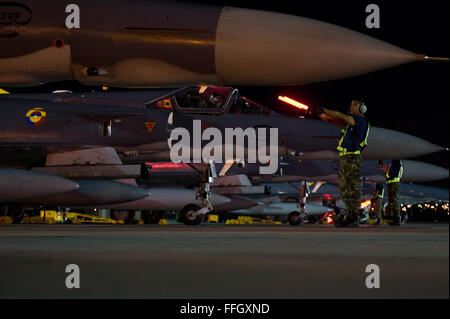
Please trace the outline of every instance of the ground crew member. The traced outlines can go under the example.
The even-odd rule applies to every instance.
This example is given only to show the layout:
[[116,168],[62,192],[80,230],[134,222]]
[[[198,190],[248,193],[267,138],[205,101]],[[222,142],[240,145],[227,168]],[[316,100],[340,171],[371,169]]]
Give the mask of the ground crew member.
[[382,209],[384,192],[384,188],[382,183],[377,182],[375,186],[374,192],[371,200],[372,204],[372,208],[373,207],[376,214],[377,222],[376,220],[376,225],[380,225],[381,224],[382,214]]
[[403,172],[403,168],[401,160],[397,159],[393,159],[389,167],[381,160],[380,163],[386,172],[386,181],[389,201],[386,210],[386,217],[392,220],[389,224],[395,226],[400,226],[401,224],[400,206],[398,198],[400,190],[400,180],[402,176]]
[[341,137],[337,147],[339,154],[339,185],[341,198],[346,205],[347,213],[342,219],[338,220],[337,226],[347,226],[358,227],[361,201],[360,182],[360,169],[362,162],[361,153],[367,144],[367,139],[370,127],[368,120],[364,116],[367,110],[366,106],[362,100],[352,100],[350,108],[350,116],[340,112],[324,108],[313,109],[314,114],[318,115],[323,120],[331,123],[343,128],[341,132]]

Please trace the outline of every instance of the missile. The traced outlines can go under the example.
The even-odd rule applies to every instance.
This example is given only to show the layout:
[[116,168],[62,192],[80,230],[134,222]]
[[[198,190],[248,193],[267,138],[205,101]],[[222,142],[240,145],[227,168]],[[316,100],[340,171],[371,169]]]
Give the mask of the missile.
[[[279,203],[262,204],[243,209],[233,210],[229,212],[243,215],[288,215],[292,212],[299,212],[299,207],[298,209],[297,203],[287,202],[277,202]],[[328,212],[332,212],[334,210],[332,208],[317,204],[307,203],[306,208],[309,215],[320,215],[324,214]]]
[[265,11],[177,2],[130,0],[119,0],[106,3],[99,0],[78,0],[75,5],[49,0],[23,0],[20,4],[9,2],[2,5],[4,17],[0,26],[0,86],[31,86],[54,81],[77,79],[81,84],[139,88],[148,87],[171,87],[204,84],[267,85],[291,85],[333,80],[359,75],[415,61],[443,60],[410,52],[366,35],[338,26],[304,17]]
[[75,191],[79,188],[79,184],[77,182],[56,176],[26,170],[9,168],[0,168],[0,202],[16,202],[60,194]]
[[149,196],[150,192],[142,188],[115,181],[99,180],[75,180],[73,181],[79,184],[79,189],[71,192],[55,196],[45,197],[39,198],[39,200],[33,200],[34,203],[59,206],[74,207],[99,206],[99,205],[126,202],[136,200]]
[[216,206],[214,206],[214,211],[217,212],[224,212],[233,210],[246,209],[256,205],[258,205],[258,201],[254,199],[244,197],[240,196],[230,196],[230,202],[222,205]]
[[[173,210],[178,211],[190,204],[201,206],[201,201],[196,198],[197,191],[191,189],[171,188],[151,188],[147,191],[150,191],[151,195],[138,200],[125,202],[119,204],[96,206],[99,208],[116,209],[139,210],[158,210],[156,211]],[[210,201],[213,207],[226,204],[231,200],[228,197],[217,194],[211,194]]]

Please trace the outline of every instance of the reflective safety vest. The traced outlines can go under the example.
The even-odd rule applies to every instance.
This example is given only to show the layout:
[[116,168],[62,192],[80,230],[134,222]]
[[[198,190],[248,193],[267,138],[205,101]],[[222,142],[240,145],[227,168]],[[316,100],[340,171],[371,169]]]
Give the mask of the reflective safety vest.
[[378,198],[381,198],[381,200],[384,196],[384,188],[381,184],[381,187],[377,187],[376,190],[378,190]]
[[394,177],[389,175],[390,171],[390,169],[387,171],[386,176],[386,182],[387,184],[392,183],[396,183],[400,182],[401,176],[402,178],[403,170],[403,166],[401,160],[400,162],[400,168],[398,174],[398,176]]
[[347,135],[348,129],[351,127],[348,123],[345,128],[340,131],[342,135],[337,148],[338,151],[340,156],[355,154],[360,154],[364,149],[367,145],[367,141],[369,134],[370,128],[370,124],[371,123],[367,122],[367,129],[363,139],[359,144],[359,149],[355,150],[349,150],[342,146],[342,144],[344,141]]

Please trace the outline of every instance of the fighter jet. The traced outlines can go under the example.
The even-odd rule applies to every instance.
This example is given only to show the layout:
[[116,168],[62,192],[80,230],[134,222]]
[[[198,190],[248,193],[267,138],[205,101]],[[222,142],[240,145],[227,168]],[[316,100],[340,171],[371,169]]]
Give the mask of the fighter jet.
[[[281,161],[277,173],[272,175],[259,175],[256,165],[234,166],[229,170],[229,174],[245,174],[250,177],[253,183],[282,182],[293,182],[305,180],[322,181],[337,184],[339,180],[338,175],[339,164],[337,160],[297,160],[286,158]],[[403,170],[402,181],[406,183],[422,183],[448,179],[449,175],[449,170],[435,165],[423,162],[411,160],[402,160],[403,166]],[[386,178],[386,173],[377,161],[371,160],[364,160],[360,172],[362,180],[374,182],[385,182]]]
[[[400,185],[399,201],[408,204],[414,203],[437,202],[448,202],[449,198],[449,194],[448,189],[441,188],[424,185],[402,182]],[[333,184],[312,182],[311,189],[315,188],[314,192],[310,192],[308,200],[312,202],[322,202],[326,204],[330,204],[334,202],[337,206],[344,208],[344,204],[340,200],[338,186]],[[296,182],[297,183],[272,183],[265,185],[270,187],[273,195],[277,194],[280,196],[293,197],[298,196],[298,188],[301,184]],[[375,183],[367,181],[361,184],[362,201],[370,200],[374,190]]]
[[121,0],[107,2],[99,0],[81,0],[71,3],[48,0],[23,0],[19,2],[0,2],[0,86],[33,86],[48,82],[75,79],[85,85],[105,85],[121,87],[175,87],[204,84],[265,85],[290,85],[332,80],[358,75],[415,61],[432,60],[427,56],[410,52],[360,33],[338,26],[303,17],[264,11],[167,1]]
[[[302,213],[300,204],[301,181],[316,181],[308,188],[309,192],[305,196],[306,211],[308,216],[327,213],[326,209],[323,205],[315,206],[315,202],[324,200],[329,203],[339,199],[339,191],[335,189],[331,196],[327,190],[327,182],[333,185],[338,185],[338,175],[337,162],[328,160],[302,161],[283,159],[276,174],[270,175],[260,175],[256,164],[234,165],[227,170],[227,176],[222,175],[223,169],[227,165],[216,165],[221,173],[211,186],[211,191],[226,195],[230,198],[230,202],[219,206],[214,206],[214,212],[223,214],[228,212],[249,215],[286,215],[290,224],[296,225],[301,223]],[[147,163],[151,169],[152,179],[147,182],[151,185],[179,185],[194,186],[199,180],[195,165],[166,163],[152,163]],[[414,189],[419,186],[412,184],[405,184],[412,182],[427,182],[449,178],[448,170],[431,164],[403,159],[404,172],[402,178],[403,183],[408,186],[412,185],[413,189],[402,194],[402,199],[407,192],[417,196],[421,192]],[[365,161],[361,170],[362,184],[367,188],[371,188],[363,201],[371,196],[373,187],[372,182],[385,182],[385,173],[377,161]],[[236,179],[236,175],[248,177],[248,181],[243,183],[242,178]],[[281,201],[280,196],[286,199],[296,200],[296,203]],[[258,184],[263,186],[248,186]],[[221,178],[228,179],[223,182]]]
[[[333,125],[317,120],[284,116],[239,95],[235,88],[210,86],[206,88],[191,87],[168,92],[140,92],[134,95],[126,92],[111,95],[106,93],[76,94],[10,94],[0,96],[0,109],[4,115],[0,120],[0,146],[3,156],[0,161],[4,165],[20,165],[25,163],[29,166],[43,165],[53,153],[106,146],[114,148],[120,155],[124,163],[152,161],[171,161],[171,147],[175,142],[171,133],[175,128],[183,128],[190,134],[191,148],[195,148],[196,138],[202,139],[198,147],[202,147],[212,141],[204,138],[204,133],[207,128],[217,128],[225,137],[227,129],[252,129],[257,132],[262,129],[268,140],[271,130],[276,128],[278,137],[274,142],[277,146],[279,156],[292,157],[299,159],[337,159],[336,144],[339,138],[339,129]],[[440,151],[444,148],[407,134],[382,128],[372,127],[368,139],[368,146],[364,153],[364,159],[385,159],[414,157]],[[182,158],[188,161],[193,159],[194,152],[188,152],[188,158]],[[259,136],[245,136],[250,140],[259,140]],[[196,128],[196,121],[202,126]],[[228,160],[224,155],[221,160]]]
[[[149,194],[137,188],[108,181],[90,181],[78,179],[112,179],[133,178],[140,176],[133,164],[153,160],[171,160],[171,148],[174,142],[171,132],[181,127],[192,136],[191,148],[195,149],[195,133],[202,135],[202,129],[215,128],[221,133],[231,129],[262,129],[267,132],[276,129],[277,137],[270,142],[278,147],[273,159],[283,156],[322,158],[334,158],[338,155],[335,149],[338,132],[335,126],[321,121],[282,116],[259,104],[240,96],[235,88],[210,86],[201,88],[192,87],[162,92],[142,92],[138,94],[118,93],[113,95],[97,93],[85,94],[43,94],[27,95],[13,94],[0,96],[0,108],[5,116],[0,119],[0,133],[1,165],[31,168],[45,174],[52,174],[75,180],[82,188],[70,193],[35,199],[39,202],[70,205],[77,201],[81,205],[102,205],[133,201]],[[372,128],[367,152],[377,159],[415,156],[438,151],[442,148],[412,136],[384,129]],[[92,197],[87,201],[80,200],[80,196],[86,196],[82,189],[87,189],[89,193],[101,184],[110,189],[123,189],[116,195],[110,190]],[[190,150],[184,160],[190,162],[196,150]],[[117,165],[112,168],[101,160],[113,156],[108,165]],[[249,135],[247,142],[252,139],[259,143],[259,136]],[[239,160],[247,160],[248,149]],[[202,139],[198,146],[204,147],[207,142]],[[196,128],[195,121],[201,121],[201,125]],[[99,149],[103,149],[104,153],[99,153]]]

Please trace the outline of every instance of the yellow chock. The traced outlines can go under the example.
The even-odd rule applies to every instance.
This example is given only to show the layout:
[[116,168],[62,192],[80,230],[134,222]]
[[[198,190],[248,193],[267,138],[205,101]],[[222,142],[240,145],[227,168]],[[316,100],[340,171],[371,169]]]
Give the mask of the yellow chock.
[[0,224],[7,225],[12,224],[13,221],[11,217],[7,216],[0,216]]
[[208,213],[208,216],[207,221],[210,222],[214,222],[218,223],[219,221],[219,215],[213,214],[209,215]]
[[0,94],[10,94],[10,93],[2,89],[0,89]]
[[139,225],[143,225],[144,224],[144,220],[143,219],[139,219],[138,222]]
[[160,225],[167,225],[168,223],[169,222],[165,219],[159,219],[161,220],[157,223]]

